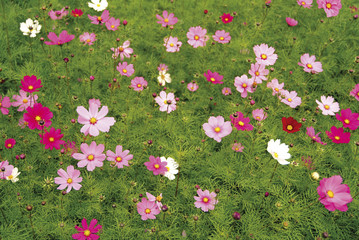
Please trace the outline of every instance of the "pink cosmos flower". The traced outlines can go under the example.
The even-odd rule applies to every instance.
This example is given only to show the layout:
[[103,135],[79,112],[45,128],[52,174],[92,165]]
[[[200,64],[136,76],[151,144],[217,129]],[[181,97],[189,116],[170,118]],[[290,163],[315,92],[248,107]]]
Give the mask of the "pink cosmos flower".
[[102,230],[102,225],[100,225],[94,226],[98,223],[97,219],[92,219],[88,227],[87,221],[84,217],[81,223],[82,224],[82,228],[78,226],[75,226],[75,229],[80,232],[79,233],[73,234],[72,237],[73,239],[86,240],[95,240],[99,239],[99,236],[94,233],[97,233],[101,228]]
[[315,62],[316,57],[314,56],[316,55],[311,56],[310,57],[308,53],[306,53],[301,56],[301,63],[298,62],[298,65],[304,67],[304,69],[302,69],[306,72],[309,72],[313,74],[320,73],[318,72],[323,72],[322,66],[321,62]]
[[131,86],[134,90],[139,92],[141,91],[148,86],[148,82],[142,77],[136,77],[132,80],[131,81]]
[[353,198],[351,196],[350,192],[350,188],[345,184],[341,184],[343,180],[340,175],[336,175],[329,178],[324,178],[320,181],[320,185],[316,188],[319,195],[319,199],[322,204],[330,211],[335,211],[336,209],[343,212],[348,210],[347,204],[352,202]]
[[359,84],[356,84],[355,86],[350,93],[350,96],[352,96],[356,98],[356,100],[358,100],[359,102]]
[[178,41],[178,39],[179,38],[175,37],[170,36],[169,38],[164,38],[164,46],[166,47],[166,51],[169,52],[179,52],[181,45],[182,47],[182,42]]
[[214,33],[216,34],[212,36],[214,40],[215,41],[216,41],[223,44],[228,43],[230,42],[231,38],[231,37],[229,32],[225,32],[225,30],[218,30]]
[[104,145],[102,144],[97,145],[95,141],[91,141],[90,147],[88,144],[84,143],[81,144],[80,148],[83,153],[74,153],[72,156],[74,159],[79,160],[77,166],[81,168],[87,166],[87,170],[89,171],[93,171],[96,167],[102,167],[103,165],[103,161],[105,160],[106,156],[107,155],[103,154],[104,149]]
[[92,136],[98,136],[100,131],[103,132],[109,132],[110,127],[114,125],[116,121],[113,117],[104,117],[106,116],[108,112],[108,108],[107,106],[103,106],[99,112],[99,106],[95,103],[91,102],[93,103],[89,103],[89,111],[88,111],[82,106],[78,106],[76,111],[79,115],[78,119],[78,123],[83,124],[85,125],[81,128],[81,132],[85,134],[86,135],[90,134]]
[[245,131],[249,131],[253,130],[253,127],[250,123],[249,125],[250,119],[249,117],[245,118],[242,112],[236,112],[235,114],[231,115],[230,116],[231,122],[233,125],[233,126],[237,128],[237,130]]
[[137,205],[137,210],[140,215],[142,220],[152,219],[156,219],[155,215],[158,215],[160,212],[160,210],[157,205],[155,201],[150,201],[145,198],[142,198],[141,202],[138,202]]
[[78,152],[78,149],[75,142],[73,141],[68,141],[69,142],[65,142],[63,145],[65,152],[65,153],[71,155],[69,156],[73,156],[73,154]]
[[199,87],[196,83],[192,82],[191,82],[187,84],[187,89],[192,92],[193,92],[197,91],[198,87]]
[[1,111],[3,115],[8,115],[9,113],[9,112],[8,108],[11,107],[12,103],[11,105],[10,98],[6,96],[4,96],[4,97],[0,95],[0,111]]
[[169,113],[173,111],[176,110],[176,102],[175,97],[173,93],[168,93],[167,95],[165,91],[161,91],[159,96],[156,97],[155,100],[160,107],[159,110],[163,112],[163,111],[167,111],[165,112]]
[[289,27],[290,26],[296,26],[298,23],[299,22],[295,20],[295,19],[287,17],[286,20],[286,21]]
[[222,94],[226,96],[228,95],[232,95],[231,88],[225,87],[222,89]]
[[7,160],[5,161],[0,162],[0,179],[7,179],[5,178],[11,175],[14,168],[14,166],[13,165],[9,165],[9,163]]
[[312,7],[311,3],[312,5],[313,0],[297,0],[298,5],[303,6],[305,8],[310,8]]
[[154,201],[157,205],[160,210],[162,209],[160,208],[164,205],[161,203],[162,199],[162,192],[160,195],[156,197],[151,194],[147,192],[146,191],[146,195],[149,201]]
[[65,143],[66,142],[60,139],[65,135],[61,134],[61,129],[56,129],[52,127],[49,132],[45,129],[45,133],[44,134],[40,134],[38,135],[42,138],[39,142],[45,145],[45,149],[48,149],[53,150],[53,148],[58,149],[56,150],[60,149],[61,145]]
[[212,138],[218,142],[221,142],[222,138],[228,135],[232,132],[232,129],[231,122],[229,121],[224,122],[224,118],[221,116],[219,116],[215,117],[211,116],[208,121],[208,123],[204,123],[202,126],[205,133],[208,137]]
[[165,161],[161,162],[161,161],[160,157],[155,157],[151,155],[149,158],[149,162],[145,162],[144,164],[147,168],[148,170],[153,172],[154,175],[164,174],[169,170],[166,168],[167,162]]
[[193,48],[202,47],[206,46],[206,43],[209,39],[210,38],[206,35],[207,31],[206,29],[203,29],[199,26],[195,27],[191,27],[187,33],[188,42]]
[[[21,95],[13,95],[13,97],[12,98],[16,101],[11,103],[13,107],[20,107],[16,110],[22,112],[23,111],[28,107],[33,107],[33,106],[36,102],[39,96],[35,95],[27,97],[27,92],[20,90],[19,93]],[[31,97],[31,101],[30,99]]]
[[343,128],[345,128],[347,127],[352,130],[356,130],[359,126],[359,114],[357,113],[352,113],[351,109],[349,108],[344,110],[342,109],[339,116],[338,112],[336,115],[337,120],[341,121],[343,124]]
[[75,17],[79,17],[83,15],[83,11],[80,9],[75,9],[71,11],[71,15]]
[[5,148],[10,149],[14,147],[16,143],[16,140],[12,138],[8,139],[6,139],[5,142]]
[[158,71],[168,71],[168,66],[164,64],[160,64],[158,68]]
[[123,45],[122,45],[117,48],[111,48],[111,50],[115,53],[112,56],[112,58],[117,59],[118,55],[120,55],[120,58],[122,62],[124,59],[124,57],[129,58],[131,57],[129,56],[133,53],[133,49],[129,47],[130,45],[130,41],[128,40],[124,42]]
[[349,132],[344,132],[344,129],[342,128],[336,128],[334,125],[333,127],[332,125],[330,133],[329,131],[326,131],[326,133],[331,140],[335,143],[339,144],[340,143],[349,143],[350,141],[350,137],[351,133]]
[[253,118],[258,121],[261,121],[266,119],[267,117],[267,113],[265,113],[263,109],[256,109],[252,111]]
[[99,99],[94,99],[96,98],[92,99],[89,99],[89,105],[94,104],[98,106],[99,109],[101,107],[101,103]]
[[262,83],[262,80],[267,80],[266,74],[267,75],[269,74],[269,70],[267,69],[265,69],[265,65],[256,63],[255,64],[251,64],[251,70],[250,68],[249,73],[252,77],[254,82],[258,83],[258,84]]
[[280,93],[285,97],[280,101],[293,108],[295,108],[300,105],[301,105],[301,98],[297,96],[297,95],[296,91],[292,91],[290,92],[286,90],[284,90]]
[[247,96],[247,92],[253,93],[254,91],[253,86],[253,82],[254,84],[253,78],[248,79],[248,77],[244,74],[240,77],[235,77],[234,86],[235,86],[237,91],[241,93],[241,97],[244,98],[248,97]]
[[114,31],[118,30],[118,26],[120,25],[120,19],[116,19],[113,17],[111,17],[105,24],[108,30]]
[[223,78],[223,76],[218,74],[217,72],[213,72],[212,74],[211,70],[208,70],[207,73],[204,73],[205,78],[206,76],[207,81],[208,81],[214,84],[223,84],[222,80]]
[[95,33],[88,34],[90,33],[86,32],[82,35],[80,35],[79,40],[80,38],[80,42],[84,42],[84,45],[88,44],[89,45],[93,45],[94,41],[98,40],[96,38],[96,37]]
[[56,10],[58,11],[51,10],[48,14],[52,20],[57,20],[61,19],[65,16],[68,15],[68,11],[65,11],[65,8],[60,9],[62,10]]
[[278,57],[277,54],[274,54],[275,49],[272,47],[268,47],[268,45],[263,43],[260,45],[255,45],[253,48],[254,52],[256,56],[256,60],[258,64],[270,65],[274,65]]
[[342,0],[317,0],[318,8],[323,8],[325,12],[327,15],[327,17],[331,17],[336,16],[339,14],[339,10],[342,8],[341,1]]
[[24,119],[22,116],[19,120],[18,127],[19,125],[22,129],[26,127],[27,125],[28,127],[28,122],[24,121]]
[[111,166],[116,166],[119,168],[123,168],[123,166],[129,166],[128,161],[133,159],[133,155],[131,154],[127,154],[131,151],[127,150],[122,151],[122,147],[121,145],[117,145],[116,148],[116,153],[115,153],[110,150],[109,149],[106,153],[108,162],[109,161],[113,161],[114,163],[114,165],[111,164]]
[[58,45],[60,46],[64,44],[65,43],[72,41],[75,37],[75,35],[69,35],[66,30],[63,30],[59,35],[59,37],[57,37],[57,36],[54,32],[50,32],[48,35],[48,37],[51,41],[52,42],[46,41],[44,42],[45,44],[50,45]]
[[317,99],[316,102],[317,103],[319,108],[322,110],[322,114],[325,115],[335,115],[335,112],[337,112],[340,110],[339,105],[339,103],[335,102],[334,103],[334,98],[330,96],[326,97],[324,96],[325,95],[321,96],[321,101],[320,103]]
[[21,81],[21,85],[20,88],[24,91],[30,93],[32,93],[36,91],[40,91],[38,89],[42,87],[41,82],[40,78],[39,80],[35,75],[30,76],[26,75]]
[[27,113],[24,113],[24,121],[28,122],[28,127],[31,129],[36,129],[34,128],[41,130],[45,127],[49,127],[52,123],[50,119],[52,119],[53,115],[53,113],[47,107],[43,107],[41,103],[35,103],[33,107],[29,107],[26,109]]
[[322,142],[320,136],[319,138],[319,134],[322,132],[318,132],[316,135],[315,132],[314,127],[310,126],[312,127],[307,127],[307,129],[306,134],[314,141],[312,142],[317,142],[323,145],[327,145],[327,143]]
[[103,25],[103,23],[106,23],[110,18],[109,12],[108,10],[104,10],[102,14],[100,15],[102,16],[92,16],[88,15],[88,17],[92,22],[90,23],[94,24],[99,25],[97,24]]
[[275,94],[278,94],[279,99],[280,97],[281,92],[285,89],[283,89],[284,85],[284,83],[279,84],[278,80],[276,79],[272,79],[272,81],[267,83],[267,86],[268,88],[272,88],[273,92],[272,93],[273,97]]
[[237,152],[243,152],[244,146],[243,147],[241,143],[234,143],[232,146],[232,150],[233,150]]
[[60,177],[53,178],[55,183],[61,185],[56,189],[61,190],[67,188],[66,192],[69,193],[73,187],[76,190],[78,190],[83,186],[79,184],[83,180],[82,177],[78,177],[80,176],[80,171],[74,169],[74,166],[70,165],[67,168],[67,172],[61,168],[57,171],[57,172]]
[[117,71],[119,71],[121,75],[123,75],[129,77],[135,72],[133,65],[134,64],[129,64],[129,66],[127,62],[123,62],[122,64],[120,61],[117,67]]
[[156,18],[161,21],[157,21],[157,23],[162,24],[162,27],[165,27],[169,25],[173,25],[177,23],[178,22],[178,18],[176,17],[174,17],[174,13],[167,14],[169,13],[165,10],[164,10],[162,14],[163,16],[163,17],[157,14],[156,13]]
[[197,201],[194,203],[197,208],[201,208],[202,211],[207,212],[209,211],[207,210],[214,210],[214,205],[218,203],[218,200],[215,199],[216,195],[217,196],[215,192],[208,193],[210,192],[207,190],[203,191],[200,189],[197,190],[198,197],[194,195],[194,199]]

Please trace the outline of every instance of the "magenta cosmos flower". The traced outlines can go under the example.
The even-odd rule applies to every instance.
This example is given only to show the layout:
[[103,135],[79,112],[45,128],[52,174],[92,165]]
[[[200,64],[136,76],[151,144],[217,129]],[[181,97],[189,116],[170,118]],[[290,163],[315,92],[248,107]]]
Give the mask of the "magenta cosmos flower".
[[65,190],[63,189],[67,188],[66,192],[69,193],[73,187],[75,190],[79,190],[82,186],[79,183],[83,181],[82,177],[78,177],[80,176],[80,171],[74,169],[74,166],[70,165],[67,167],[67,171],[66,171],[61,168],[60,168],[57,172],[60,177],[53,178],[55,183],[61,185],[56,189],[61,190]]
[[199,86],[194,82],[191,82],[187,84],[187,89],[192,92],[198,91],[197,90]]
[[105,160],[106,156],[107,155],[103,154],[104,149],[104,145],[102,144],[97,145],[95,141],[91,141],[90,147],[88,144],[84,143],[81,144],[80,148],[83,153],[74,153],[72,156],[74,159],[79,160],[77,166],[81,168],[87,166],[87,170],[89,171],[93,171],[96,167],[102,167],[103,165],[103,161]]
[[241,143],[234,143],[232,146],[232,150],[233,150],[237,152],[243,152],[244,146],[243,147]]
[[33,107],[29,107],[25,110],[27,111],[24,115],[24,121],[28,122],[28,127],[31,129],[36,129],[34,128],[41,130],[45,127],[49,127],[52,123],[50,119],[52,119],[53,115],[53,113],[47,107],[43,107],[41,103],[35,103]]
[[277,54],[274,54],[275,49],[272,47],[268,47],[268,45],[263,43],[260,45],[255,45],[253,48],[254,52],[256,56],[256,60],[258,64],[270,65],[274,65],[278,57]]
[[263,109],[256,109],[252,111],[253,118],[258,121],[261,121],[267,118],[267,113],[265,113]]
[[247,96],[247,92],[253,93],[254,91],[253,86],[253,82],[254,84],[253,78],[249,79],[248,78],[244,73],[241,77],[235,77],[234,86],[236,87],[237,91],[241,93],[241,97],[244,98],[248,97]]
[[202,29],[202,27],[198,26],[196,27],[191,27],[189,30],[189,32],[187,32],[188,44],[192,46],[193,48],[202,47],[206,46],[206,43],[209,39],[210,38],[206,35],[207,31],[206,29]]
[[104,10],[102,14],[100,15],[102,16],[92,16],[88,15],[88,17],[92,22],[90,23],[94,24],[99,25],[97,24],[103,25],[103,23],[106,23],[110,18],[109,12],[108,10]]
[[103,132],[109,132],[110,127],[114,125],[116,121],[113,117],[104,117],[106,116],[108,112],[108,108],[107,106],[103,106],[99,112],[99,107],[96,103],[92,102],[90,103],[89,104],[89,111],[88,111],[82,106],[78,106],[76,111],[79,115],[78,120],[79,123],[85,125],[81,128],[81,132],[85,134],[85,135],[89,134],[92,136],[98,136],[100,131]]
[[216,195],[217,197],[216,193],[213,192],[209,193],[209,190],[201,191],[203,190],[199,189],[197,191],[198,196],[194,196],[194,199],[197,201],[194,203],[197,208],[201,208],[202,211],[207,212],[209,211],[207,210],[214,210],[214,205],[218,203],[218,200],[215,199]]
[[309,8],[313,6],[311,5],[313,1],[314,0],[297,0],[298,5],[305,7],[303,8]]
[[123,45],[122,45],[117,48],[111,48],[111,50],[115,53],[112,56],[112,58],[117,59],[117,58],[120,54],[120,58],[122,62],[124,59],[124,57],[129,58],[131,57],[129,56],[133,53],[133,49],[129,47],[130,45],[130,41],[128,40],[124,42]]
[[344,129],[342,128],[336,128],[334,125],[333,127],[332,125],[330,133],[329,131],[326,131],[327,136],[335,143],[339,144],[340,143],[349,143],[350,141],[350,137],[351,133],[349,132],[344,132]]
[[253,127],[250,123],[249,125],[250,119],[249,117],[245,118],[243,114],[244,113],[238,112],[234,113],[236,114],[230,115],[231,122],[233,125],[233,126],[237,128],[237,130],[245,131],[249,131],[253,130]]
[[36,91],[40,91],[38,89],[42,87],[41,82],[40,78],[39,80],[35,75],[30,76],[26,75],[21,81],[21,85],[20,88],[24,91],[30,93],[32,93]]
[[226,24],[232,22],[233,18],[233,16],[232,16],[228,13],[229,14],[223,13],[223,15],[221,17],[222,22]]
[[134,90],[135,91],[141,92],[139,91],[141,91],[148,86],[148,82],[142,77],[136,77],[132,80],[131,81],[131,86]]
[[286,20],[286,21],[289,27],[290,26],[296,26],[298,23],[299,22],[295,20],[295,19],[287,17]]
[[169,113],[173,111],[176,110],[176,102],[175,97],[173,93],[168,93],[167,95],[165,91],[161,91],[159,95],[159,96],[156,97],[155,100],[160,107],[159,110],[163,112],[163,111],[167,111],[165,112]]
[[17,111],[23,111],[28,107],[33,107],[33,106],[36,102],[38,98],[38,96],[36,95],[31,96],[27,96],[27,92],[20,90],[19,93],[21,95],[13,95],[13,97],[12,97],[15,101],[16,102],[12,102],[12,106],[15,107],[19,107]]
[[172,13],[168,14],[168,13],[165,9],[162,14],[163,16],[163,17],[157,14],[156,13],[156,18],[161,21],[158,21],[156,22],[162,25],[162,27],[165,27],[169,25],[173,25],[177,23],[178,22],[178,18],[176,17],[174,17],[174,13]]
[[335,102],[334,103],[334,98],[330,96],[326,97],[324,96],[325,95],[321,96],[321,101],[320,103],[317,99],[316,102],[317,103],[319,108],[322,110],[322,114],[325,115],[335,115],[335,112],[337,112],[340,110],[339,105],[339,103]]
[[133,65],[134,64],[129,64],[129,66],[127,62],[123,62],[122,64],[120,61],[117,67],[117,71],[119,71],[121,75],[123,75],[129,77],[135,72]]
[[8,139],[6,139],[5,142],[5,144],[4,144],[7,149],[10,149],[14,147],[16,143],[16,140],[12,138]]
[[256,63],[255,64],[251,64],[251,70],[250,68],[249,73],[252,77],[254,82],[258,83],[258,84],[262,83],[262,80],[267,80],[267,77],[265,77],[269,74],[269,70],[267,69],[265,69],[265,65]]
[[207,73],[204,73],[205,78],[206,76],[207,81],[212,83],[215,84],[223,84],[222,80],[223,78],[223,76],[218,74],[217,72],[211,72],[211,70],[208,70]]
[[231,88],[225,87],[222,89],[222,94],[226,96],[228,95],[232,95]]
[[164,46],[166,47],[166,51],[169,52],[179,52],[181,45],[182,47],[182,42],[178,41],[178,39],[179,38],[175,37],[170,36],[169,38],[164,38]]
[[83,11],[80,9],[75,9],[71,11],[71,15],[74,17],[81,17],[83,15]]
[[122,147],[121,145],[117,145],[116,148],[116,153],[115,153],[110,150],[109,149],[106,153],[108,162],[109,161],[113,161],[114,163],[114,165],[110,164],[113,166],[117,166],[119,168],[123,168],[123,166],[129,166],[128,161],[133,159],[133,155],[128,153],[131,151],[127,150],[122,151]]
[[147,168],[148,170],[153,172],[154,175],[164,174],[169,170],[166,168],[167,162],[165,161],[161,162],[161,161],[160,157],[155,157],[151,155],[149,158],[149,162],[145,162],[144,164]]
[[14,168],[14,166],[13,165],[9,165],[9,163],[7,160],[5,161],[0,162],[0,179],[7,179],[5,178],[11,175]]
[[61,19],[65,16],[68,15],[68,11],[65,11],[65,8],[60,9],[62,10],[56,10],[58,11],[51,10],[48,14],[52,20],[57,20]]
[[7,115],[9,114],[9,112],[8,108],[11,107],[12,103],[11,105],[10,98],[6,96],[4,96],[4,97],[0,95],[0,112],[1,110],[2,114]]
[[216,34],[212,36],[214,40],[215,41],[216,41],[223,44],[228,43],[230,42],[231,38],[231,37],[229,32],[225,32],[225,30],[218,30],[214,33]]
[[119,30],[118,29],[119,24],[120,26],[120,19],[116,19],[113,17],[111,17],[105,24],[108,30],[113,31]]
[[316,59],[315,55],[311,56],[310,57],[308,53],[306,53],[302,55],[300,59],[301,59],[301,63],[298,62],[298,65],[304,67],[304,69],[302,69],[306,72],[309,72],[313,74],[320,73],[318,72],[323,72],[322,66],[321,62],[317,61],[316,63],[315,60]]
[[65,154],[67,154],[71,156],[73,156],[73,154],[78,152],[78,149],[75,142],[73,141],[69,141],[63,144],[63,148],[65,152]]
[[307,129],[306,134],[314,141],[312,142],[317,142],[323,145],[327,145],[327,143],[322,142],[320,136],[319,138],[319,134],[322,132],[318,132],[316,135],[315,132],[314,127],[310,126],[312,127],[307,127]]
[[52,127],[49,132],[45,129],[45,133],[43,134],[39,134],[39,135],[41,138],[40,143],[44,144],[45,145],[45,149],[48,149],[53,150],[53,148],[58,149],[56,150],[60,149],[61,145],[65,143],[66,142],[60,139],[65,135],[61,134],[61,129],[56,129]]
[[218,142],[221,142],[222,138],[228,135],[232,132],[232,128],[230,120],[225,122],[223,117],[219,116],[215,117],[211,116],[208,121],[208,123],[204,123],[202,126],[205,133],[208,137],[212,138]]
[[331,17],[336,16],[339,14],[339,10],[342,8],[341,1],[342,0],[317,0],[318,8],[323,8],[327,16],[327,17]]
[[52,42],[46,41],[44,42],[45,44],[50,45],[58,45],[60,46],[64,44],[65,43],[72,41],[75,37],[75,35],[69,35],[67,31],[65,30],[63,30],[59,35],[59,37],[57,37],[57,36],[54,32],[50,32],[48,35],[48,37],[51,41]]
[[359,84],[356,84],[355,86],[350,93],[350,96],[352,96],[356,98],[356,100],[358,100],[359,102]]
[[99,239],[99,237],[96,233],[101,229],[102,229],[102,225],[100,225],[94,226],[98,223],[97,219],[92,219],[89,226],[87,223],[87,221],[84,217],[81,223],[82,224],[82,228],[78,226],[75,226],[75,229],[80,232],[79,233],[73,234],[72,237],[73,239],[86,240],[95,240]]
[[93,45],[94,41],[98,40],[96,38],[96,37],[95,33],[91,33],[91,34],[87,32],[86,32],[82,35],[80,35],[79,40],[80,38],[80,42],[84,42],[84,45],[88,44],[89,45]]
[[292,91],[290,92],[286,90],[284,90],[280,93],[285,97],[280,101],[293,108],[295,108],[300,105],[301,105],[301,98],[297,96],[297,95],[296,91]]
[[349,107],[348,109],[342,110],[341,109],[340,116],[337,112],[336,116],[337,120],[341,121],[343,123],[343,127],[345,128],[347,127],[352,130],[356,130],[359,126],[359,114],[357,113],[352,113],[351,109]]
[[272,79],[272,81],[267,83],[267,86],[268,88],[272,88],[273,92],[272,93],[273,96],[277,94],[278,94],[279,99],[280,97],[280,93],[283,91],[284,83],[279,84],[278,80],[276,79]]
[[142,198],[141,202],[137,203],[137,210],[140,215],[142,220],[152,219],[156,219],[156,217],[154,217],[160,213],[160,210],[157,205],[155,201],[150,201],[145,198]]
[[340,211],[347,211],[348,209],[347,204],[353,200],[350,194],[350,188],[345,184],[341,184],[343,180],[340,175],[336,175],[329,178],[324,178],[320,181],[320,185],[316,188],[319,195],[319,199],[322,204],[330,211],[335,211],[336,209]]

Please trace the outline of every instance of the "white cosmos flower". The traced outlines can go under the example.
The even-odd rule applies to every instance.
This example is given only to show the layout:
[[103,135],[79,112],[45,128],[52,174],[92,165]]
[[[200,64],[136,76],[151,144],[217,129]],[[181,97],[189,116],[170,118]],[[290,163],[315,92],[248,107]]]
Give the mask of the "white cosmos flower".
[[101,0],[103,1],[97,0],[91,0],[91,2],[88,2],[88,6],[91,8],[92,8],[97,11],[102,11],[106,9],[108,5],[108,4],[107,0]]
[[158,80],[162,87],[163,86],[167,83],[165,82],[170,83],[171,83],[171,78],[169,73],[166,73],[165,69],[164,71],[159,71],[159,75],[157,79],[158,79]]
[[6,177],[7,180],[11,180],[12,182],[16,182],[20,179],[17,178],[21,172],[18,172],[18,168],[16,166],[13,170],[11,175]]
[[291,163],[285,160],[288,159],[292,156],[288,153],[289,149],[288,145],[282,143],[281,145],[280,140],[281,139],[277,139],[275,142],[272,138],[268,143],[267,151],[272,155],[274,159],[275,159],[282,165],[286,165]]
[[164,176],[168,178],[170,179],[168,180],[174,180],[175,178],[175,174],[179,173],[178,172],[177,168],[180,166],[178,164],[173,158],[169,157],[167,159],[164,157],[160,157],[161,161],[162,162],[166,161],[167,163],[166,167],[168,170],[165,174]]
[[36,37],[36,34],[40,33],[41,27],[41,26],[37,20],[33,20],[29,18],[29,19],[26,20],[26,22],[20,23],[20,29],[23,33],[23,35],[30,35],[31,38]]

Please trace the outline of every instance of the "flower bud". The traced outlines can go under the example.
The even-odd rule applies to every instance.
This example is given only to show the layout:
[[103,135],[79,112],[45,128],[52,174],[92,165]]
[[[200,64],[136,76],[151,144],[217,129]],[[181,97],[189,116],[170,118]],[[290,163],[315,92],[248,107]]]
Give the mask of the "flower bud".
[[312,179],[317,180],[318,180],[320,176],[318,172],[313,172],[311,175]]
[[232,217],[236,220],[240,220],[241,216],[240,213],[236,212],[235,211],[232,215]]

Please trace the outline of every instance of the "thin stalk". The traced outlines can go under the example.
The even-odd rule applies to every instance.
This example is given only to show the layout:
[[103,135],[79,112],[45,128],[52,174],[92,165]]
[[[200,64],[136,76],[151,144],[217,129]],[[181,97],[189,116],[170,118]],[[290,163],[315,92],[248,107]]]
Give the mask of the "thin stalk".
[[10,47],[9,36],[8,32],[7,23],[6,25],[7,19],[5,13],[4,0],[1,1],[2,6],[2,10],[4,22],[3,23],[5,30],[6,34],[7,46],[7,51],[10,57],[10,63],[13,69],[14,69]]
[[178,174],[176,188],[175,197],[177,197],[178,190],[178,186],[180,174],[180,166],[178,169]]
[[271,183],[275,172],[279,164],[278,161],[277,161],[273,172],[270,180],[269,183]]
[[6,224],[8,225],[9,224],[7,220],[6,215],[4,213],[2,208],[0,208],[0,210],[4,219]]
[[35,237],[35,233],[33,225],[31,212],[30,211],[29,220],[30,218],[30,222],[32,229],[33,239],[37,239]]

